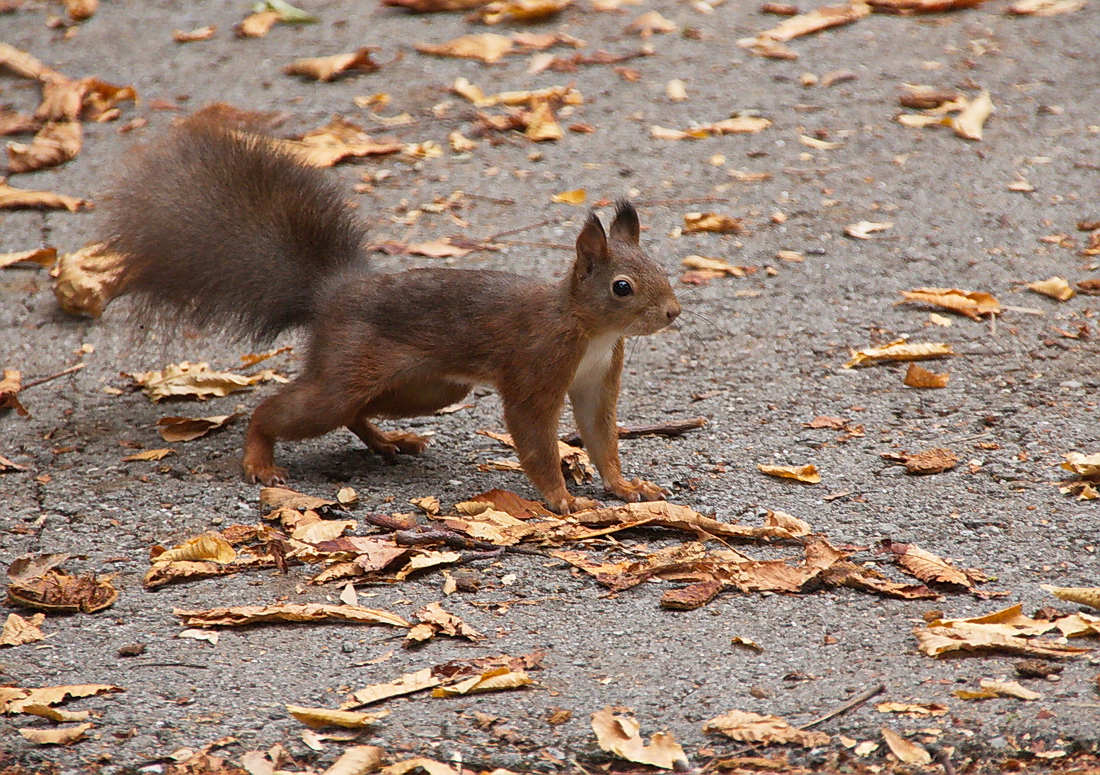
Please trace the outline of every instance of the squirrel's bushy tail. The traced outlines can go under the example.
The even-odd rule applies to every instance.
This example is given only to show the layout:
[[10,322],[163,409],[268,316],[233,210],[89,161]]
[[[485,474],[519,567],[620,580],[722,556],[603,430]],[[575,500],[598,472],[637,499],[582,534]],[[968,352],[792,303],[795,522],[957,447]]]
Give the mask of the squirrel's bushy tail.
[[348,206],[340,186],[322,170],[306,165],[289,149],[270,137],[242,132],[230,126],[196,116],[180,124],[163,137],[138,150],[104,204],[103,239],[109,250],[122,255],[122,293],[135,295],[141,315],[170,323],[182,320],[259,340],[271,339],[283,330],[308,324],[315,312],[317,291],[327,278],[360,259],[366,230]]

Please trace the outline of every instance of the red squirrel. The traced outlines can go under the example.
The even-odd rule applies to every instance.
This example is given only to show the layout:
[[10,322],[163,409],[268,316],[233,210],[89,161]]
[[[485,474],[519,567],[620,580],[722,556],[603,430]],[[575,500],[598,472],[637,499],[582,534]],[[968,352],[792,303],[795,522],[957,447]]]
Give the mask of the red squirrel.
[[103,241],[121,260],[121,293],[135,296],[139,314],[193,323],[262,342],[290,328],[305,328],[309,337],[302,374],[254,410],[245,436],[243,466],[249,479],[270,485],[285,482],[286,471],[274,464],[275,441],[312,438],[346,426],[384,459],[424,450],[426,439],[413,433],[381,431],[371,420],[429,415],[464,398],[474,385],[488,384],[498,391],[523,470],[555,511],[565,514],[599,505],[567,492],[556,439],[560,413],[568,395],[583,440],[609,494],[627,501],[660,500],[667,493],[649,481],[623,478],[619,461],[616,413],[625,337],[652,334],[668,326],[682,310],[663,270],[639,246],[639,221],[633,205],[621,200],[607,233],[591,212],[576,241],[576,260],[563,281],[546,283],[502,271],[423,268],[387,274],[373,271],[365,255],[365,231],[332,176],[303,162],[285,142],[196,115],[133,154],[104,205]]

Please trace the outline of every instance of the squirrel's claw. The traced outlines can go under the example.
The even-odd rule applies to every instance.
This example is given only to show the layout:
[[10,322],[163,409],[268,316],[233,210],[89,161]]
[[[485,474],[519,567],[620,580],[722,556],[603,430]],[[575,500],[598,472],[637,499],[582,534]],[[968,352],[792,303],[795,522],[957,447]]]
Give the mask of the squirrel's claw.
[[276,466],[272,466],[262,469],[251,469],[246,471],[246,475],[249,481],[267,486],[278,486],[285,485],[287,480],[288,475],[286,469]]
[[647,501],[664,500],[668,494],[666,490],[651,482],[637,478],[630,481],[623,480],[607,488],[610,494],[626,502],[633,503]]

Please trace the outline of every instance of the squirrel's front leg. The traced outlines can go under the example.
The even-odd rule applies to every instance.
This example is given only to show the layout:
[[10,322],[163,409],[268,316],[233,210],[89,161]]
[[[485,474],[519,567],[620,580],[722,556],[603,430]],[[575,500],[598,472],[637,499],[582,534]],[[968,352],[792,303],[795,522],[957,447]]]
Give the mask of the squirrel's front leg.
[[565,514],[600,507],[597,501],[572,495],[568,492],[562,471],[556,433],[564,396],[550,397],[543,393],[533,400],[528,396],[518,397],[502,389],[501,394],[504,405],[504,418],[524,471],[555,512]]
[[608,493],[627,502],[663,500],[667,492],[655,484],[638,478],[628,481],[623,478],[618,451],[618,432],[616,416],[616,406],[619,392],[625,340],[619,339],[605,359],[582,365],[569,393],[579,431],[589,455],[599,472]]

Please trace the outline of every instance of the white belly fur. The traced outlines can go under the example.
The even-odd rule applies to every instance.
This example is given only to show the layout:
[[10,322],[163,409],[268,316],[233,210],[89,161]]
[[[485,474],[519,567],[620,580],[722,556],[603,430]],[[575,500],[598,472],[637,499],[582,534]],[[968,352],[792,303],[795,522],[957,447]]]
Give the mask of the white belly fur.
[[573,389],[589,387],[599,385],[611,364],[614,348],[620,338],[620,334],[605,334],[592,340],[589,344],[575,374],[572,385]]

